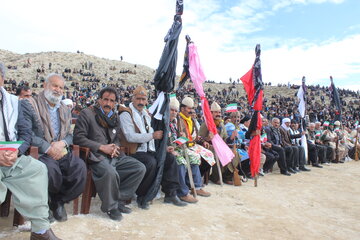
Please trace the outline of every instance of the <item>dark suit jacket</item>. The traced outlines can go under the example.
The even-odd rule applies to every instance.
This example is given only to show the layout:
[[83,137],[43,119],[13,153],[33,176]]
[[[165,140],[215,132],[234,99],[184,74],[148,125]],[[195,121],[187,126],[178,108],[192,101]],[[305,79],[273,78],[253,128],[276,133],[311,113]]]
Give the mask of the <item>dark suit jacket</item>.
[[[74,143],[81,146],[90,148],[90,160],[95,162],[99,162],[105,159],[109,159],[107,155],[99,150],[100,146],[113,143],[119,146],[120,144],[119,134],[120,130],[120,125],[114,128],[105,129],[105,128],[98,124],[95,118],[95,113],[91,108],[87,108],[82,110],[76,122],[74,130]],[[111,138],[109,143],[108,136]]]
[[25,118],[23,113],[26,102],[22,101],[19,101],[19,109],[17,122],[15,127],[17,130],[17,140],[19,141],[23,141],[23,143],[19,148],[19,155],[21,155],[25,153],[30,146],[32,137],[31,127],[31,123]]
[[267,135],[268,142],[269,142],[273,145],[277,146],[281,146],[282,145],[282,141],[280,133],[274,128],[272,127],[266,127],[264,128]]

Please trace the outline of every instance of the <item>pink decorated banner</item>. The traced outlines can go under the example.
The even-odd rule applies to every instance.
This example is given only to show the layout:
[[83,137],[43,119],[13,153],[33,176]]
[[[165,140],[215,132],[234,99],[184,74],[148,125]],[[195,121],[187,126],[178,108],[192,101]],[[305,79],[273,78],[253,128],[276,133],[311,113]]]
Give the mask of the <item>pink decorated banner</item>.
[[214,137],[212,140],[212,144],[215,151],[223,167],[224,166],[231,162],[235,155],[223,140],[218,134],[210,109],[208,101],[205,96],[203,88],[203,84],[206,80],[206,78],[202,68],[196,46],[192,42],[189,46],[189,70],[191,79],[194,85],[194,87],[201,99],[202,104],[201,104],[204,116],[205,121],[209,131],[213,133]]

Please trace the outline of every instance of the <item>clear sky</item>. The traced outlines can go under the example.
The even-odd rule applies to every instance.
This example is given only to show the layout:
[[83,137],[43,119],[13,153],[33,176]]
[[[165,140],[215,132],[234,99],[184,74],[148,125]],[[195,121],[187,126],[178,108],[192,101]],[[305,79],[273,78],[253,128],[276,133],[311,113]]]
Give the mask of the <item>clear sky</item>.
[[[336,86],[360,91],[360,0],[184,0],[183,28],[179,43],[179,55],[177,75],[181,74],[185,44],[185,34],[189,34],[197,46],[205,74],[209,80],[229,82],[229,78],[236,79],[245,74],[250,68],[255,58],[254,49],[257,43],[261,44],[263,82],[300,84],[302,76],[306,76],[308,84],[330,85],[329,76],[333,76]],[[149,66],[153,68],[157,67],[164,44],[163,39],[171,25],[175,9],[175,0],[104,0],[100,1],[86,0],[65,0],[61,1],[39,0],[30,1],[22,0],[1,1],[0,10],[0,48],[20,53],[50,51],[83,52],[105,58],[118,59],[123,56],[125,61]]]

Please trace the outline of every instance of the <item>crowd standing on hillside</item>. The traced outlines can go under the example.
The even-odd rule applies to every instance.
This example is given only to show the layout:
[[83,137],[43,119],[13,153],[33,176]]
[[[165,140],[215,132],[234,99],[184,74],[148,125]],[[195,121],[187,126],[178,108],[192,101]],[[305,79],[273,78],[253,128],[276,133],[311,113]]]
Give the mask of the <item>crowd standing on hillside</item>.
[[[102,76],[86,71],[95,67],[92,62],[85,62],[80,70],[67,68],[62,72],[45,75],[44,65],[36,75],[37,82],[31,83],[5,78],[5,66],[0,64],[1,107],[0,118],[0,141],[5,142],[21,141],[19,148],[0,150],[0,202],[4,201],[8,188],[15,197],[14,205],[21,215],[30,220],[32,225],[31,239],[58,239],[50,228],[50,221],[67,221],[67,215],[64,205],[76,198],[84,191],[87,168],[91,170],[95,187],[101,201],[101,210],[114,220],[121,221],[123,213],[128,214],[132,211],[127,205],[134,197],[140,209],[149,209],[150,203],[143,198],[149,190],[156,176],[157,166],[155,140],[163,139],[163,131],[152,129],[152,117],[147,110],[157,96],[151,81],[145,80],[142,86],[124,85],[122,81],[108,78],[107,83],[101,81]],[[249,132],[251,112],[245,96],[240,96],[233,80],[232,85],[217,92],[207,89],[206,94],[211,104],[211,111],[219,135],[236,153],[230,164],[217,168],[216,155],[211,144],[214,135],[209,131],[202,117],[200,102],[191,84],[176,92],[176,96],[170,99],[170,134],[160,191],[165,193],[164,202],[181,207],[198,202],[197,196],[210,197],[211,193],[204,189],[208,182],[234,184],[235,175],[245,181],[251,178],[249,168],[251,160],[248,153],[249,140],[256,135],[261,135],[262,146],[260,176],[271,173],[277,161],[281,175],[288,176],[312,170],[307,166],[321,168],[331,163],[340,164],[355,158],[360,152],[360,144],[357,143],[360,131],[360,115],[359,94],[352,91],[340,90],[340,97],[354,97],[350,102],[342,100],[343,111],[341,121],[334,121],[335,109],[325,101],[328,97],[327,88],[316,86],[308,87],[307,106],[307,125],[302,128],[295,97],[282,97],[279,93],[265,100],[262,113],[263,127],[261,131]],[[84,160],[74,155],[71,150],[72,143],[89,148],[90,152],[87,167]],[[25,154],[30,145],[39,147],[39,162]],[[75,75],[82,77],[83,81],[92,83],[85,87],[74,81]],[[227,114],[226,105],[237,103],[236,110]],[[307,135],[307,150],[301,145],[301,137]],[[181,136],[187,140],[182,146],[176,143]],[[66,87],[67,81],[73,86],[73,91]],[[315,101],[315,97],[320,97],[321,101]],[[76,123],[72,129],[72,118]],[[48,70],[55,66],[49,64]],[[16,93],[17,97],[9,93]]]

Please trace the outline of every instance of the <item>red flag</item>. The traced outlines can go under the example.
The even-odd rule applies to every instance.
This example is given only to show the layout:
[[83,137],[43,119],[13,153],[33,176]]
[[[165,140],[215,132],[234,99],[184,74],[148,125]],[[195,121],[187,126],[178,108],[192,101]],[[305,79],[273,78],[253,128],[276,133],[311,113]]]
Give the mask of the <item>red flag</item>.
[[[251,134],[257,130],[261,130],[262,126],[262,122],[260,112],[262,108],[263,100],[263,85],[261,73],[260,52],[260,45],[258,44],[255,49],[256,54],[256,58],[253,66],[241,79],[248,97],[248,101],[254,111],[250,124],[248,132]],[[251,138],[250,143],[248,151],[250,159],[250,166],[251,174],[253,177],[258,174],[260,165],[261,151],[261,142],[260,135],[256,135]]]
[[210,108],[208,101],[205,97],[201,97],[202,107],[203,112],[206,123],[208,130],[214,134],[214,135],[217,134],[217,129],[211,113]]

